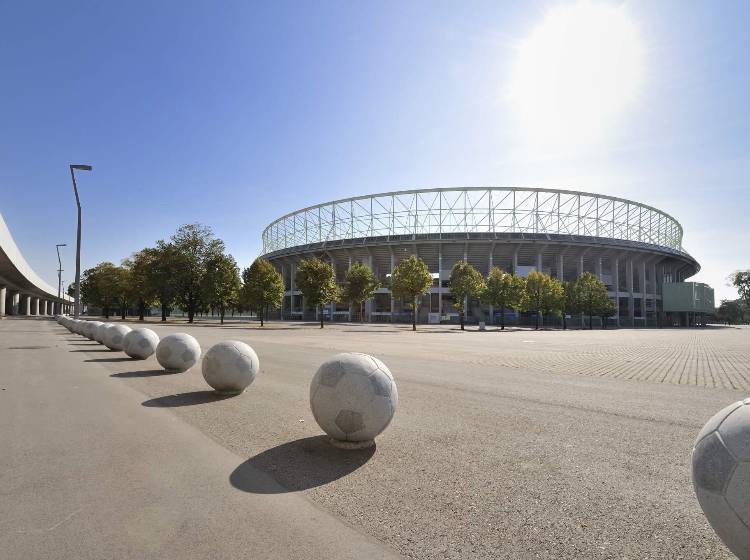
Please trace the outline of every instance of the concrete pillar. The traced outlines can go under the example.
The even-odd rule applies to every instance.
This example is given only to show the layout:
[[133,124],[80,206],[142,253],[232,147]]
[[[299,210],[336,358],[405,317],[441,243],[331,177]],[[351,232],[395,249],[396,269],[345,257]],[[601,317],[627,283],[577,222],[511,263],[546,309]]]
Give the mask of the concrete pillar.
[[42,315],[48,315],[48,302],[47,300],[43,300],[42,302],[42,306],[41,311]]
[[647,297],[646,280],[646,262],[642,261],[640,264],[640,279],[641,305],[641,316],[644,317],[644,327],[647,323],[646,319],[647,317],[646,306]]
[[599,279],[602,280],[603,272],[603,260],[601,256],[599,256],[596,261],[596,274]]
[[[369,298],[365,303],[365,316],[366,314],[365,320],[369,322],[373,321],[372,320],[373,304],[373,298]],[[373,257],[371,252],[368,256],[368,266],[374,274]]]
[[24,312],[24,315],[28,315],[27,316],[31,315],[31,296],[23,296],[24,300],[23,308]]
[[37,316],[41,313],[39,313],[40,309],[40,300],[38,297],[34,297],[36,298],[33,298],[33,315]]
[[443,267],[442,262],[442,244],[438,244],[438,273],[439,277],[438,282],[438,291],[439,299],[438,308],[438,312],[441,318],[442,318],[443,309],[442,308],[443,301],[442,294],[443,296],[442,279],[442,271]]
[[[353,305],[350,301],[349,306],[348,319],[349,320],[347,321],[352,322],[352,317]],[[350,254],[348,257],[348,269],[351,269],[352,263],[352,258]]]
[[634,314],[634,267],[632,258],[628,258],[626,262],[626,287],[628,294],[628,321],[631,327],[635,327]]
[[0,290],[0,317],[5,316],[6,312],[6,299],[7,291],[6,287],[1,287]]
[[15,292],[12,296],[12,315],[19,315],[21,312],[21,295],[19,292]]
[[513,276],[518,274],[518,252],[520,247],[517,247],[513,253],[512,266],[513,270],[512,271]]
[[[392,277],[395,266],[395,257],[391,246],[390,263],[390,269],[391,281],[393,277]],[[391,322],[393,322],[393,318],[395,309],[395,299],[394,301],[392,290],[391,291],[391,311],[390,309],[391,317]]]
[[557,264],[558,272],[558,280],[562,282],[564,282],[564,258],[562,254],[561,253],[558,257],[558,266]]
[[[487,277],[491,273],[494,266],[494,255],[493,257],[494,249],[494,243],[490,250],[488,260],[488,272]],[[489,318],[488,323],[493,325],[494,313],[494,307],[490,303],[489,308]]]
[[615,256],[613,259],[612,273],[613,275],[613,288],[615,296],[616,310],[616,326],[619,327],[620,325],[619,297],[619,257]]

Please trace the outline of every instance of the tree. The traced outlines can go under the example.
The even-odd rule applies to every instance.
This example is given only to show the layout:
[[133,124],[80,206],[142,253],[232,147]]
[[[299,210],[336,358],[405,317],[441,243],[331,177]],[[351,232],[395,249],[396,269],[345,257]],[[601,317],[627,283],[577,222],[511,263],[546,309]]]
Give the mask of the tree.
[[347,271],[342,293],[342,300],[351,304],[360,306],[360,321],[364,321],[364,314],[363,310],[364,302],[373,297],[380,285],[371,269],[366,265],[355,262]]
[[736,324],[741,324],[744,320],[744,311],[741,304],[737,301],[727,300],[722,300],[719,307],[716,312],[717,319],[720,321],[729,325]]
[[171,244],[174,248],[175,254],[175,277],[177,302],[188,312],[188,322],[193,322],[195,312],[200,308],[203,280],[207,272],[208,263],[224,253],[224,243],[215,237],[210,227],[194,223],[181,226],[171,238]]
[[729,276],[732,284],[737,290],[738,293],[746,308],[750,308],[750,270],[746,270],[742,271],[736,271]]
[[120,314],[123,321],[126,317],[127,309],[134,298],[131,272],[129,268],[124,266],[115,267],[114,274],[114,279],[116,299],[120,309]]
[[535,329],[539,329],[539,323],[540,315],[542,315],[542,323],[544,315],[554,314],[560,311],[564,304],[564,292],[562,283],[546,274],[534,271],[531,271],[526,278],[526,286],[522,300],[522,308],[528,311],[533,311],[536,315]]
[[481,298],[484,303],[491,305],[500,309],[501,325],[501,330],[505,329],[505,310],[510,309],[519,310],[525,287],[525,282],[524,278],[508,273],[497,267],[493,267],[488,276]]
[[420,297],[428,292],[433,283],[433,279],[425,262],[417,256],[413,255],[405,259],[401,260],[398,265],[394,268],[391,279],[391,289],[394,297],[403,297],[409,302],[412,309],[412,326],[414,331],[416,331],[416,319],[418,311],[418,303]]
[[177,285],[176,281],[178,256],[175,246],[160,239],[151,254],[151,263],[147,270],[147,290],[159,303],[161,310],[161,321],[165,323],[168,310],[175,301],[177,293]]
[[616,310],[616,305],[613,299],[608,298],[607,296],[606,300],[602,301],[601,305],[598,310],[601,317],[602,323],[602,328],[605,329],[607,328],[607,322],[608,318],[614,314]]
[[130,283],[132,300],[136,303],[138,308],[139,320],[143,322],[146,306],[150,307],[154,300],[156,295],[150,282],[149,282],[151,271],[154,267],[158,266],[158,250],[154,248],[146,248],[135,253],[129,258],[123,260],[123,266],[129,269],[130,273]]
[[481,274],[474,266],[467,262],[463,261],[459,261],[454,264],[449,281],[449,285],[451,293],[454,299],[453,305],[459,313],[460,329],[465,331],[465,320],[466,306],[469,298],[480,296],[484,288],[484,280]]
[[81,278],[81,301],[87,305],[101,307],[102,311],[106,318],[109,318],[111,305],[116,302],[118,293],[117,276],[118,278],[117,268],[112,262],[102,262],[94,267],[84,271]]
[[563,319],[563,329],[567,330],[567,315],[571,314],[579,313],[580,311],[579,295],[576,283],[568,282],[563,282],[564,302],[562,313]]
[[282,276],[267,259],[258,258],[249,267],[244,269],[242,273],[243,284],[242,293],[242,299],[248,306],[257,310],[259,315],[261,326],[264,326],[264,314],[266,307],[270,306],[275,309],[281,306],[285,288]]
[[606,285],[596,276],[590,272],[583,272],[575,282],[575,289],[578,294],[579,310],[589,316],[589,328],[593,329],[592,318],[595,315],[603,316],[610,308],[611,301],[608,294]]
[[295,277],[296,284],[309,304],[318,309],[320,318],[320,328],[324,327],[323,305],[330,302],[338,299],[339,294],[339,290],[335,280],[335,273],[331,264],[324,262],[317,258],[313,257],[302,261],[297,270]]
[[238,267],[234,258],[230,255],[217,254],[210,257],[206,264],[206,270],[202,280],[201,298],[206,307],[219,309],[220,323],[223,324],[226,311],[238,301],[241,287]]

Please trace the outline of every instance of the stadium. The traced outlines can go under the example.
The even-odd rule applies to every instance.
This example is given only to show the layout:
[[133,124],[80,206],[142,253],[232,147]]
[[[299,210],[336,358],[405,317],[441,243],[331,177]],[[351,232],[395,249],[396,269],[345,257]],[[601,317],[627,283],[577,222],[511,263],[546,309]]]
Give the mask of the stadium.
[[[276,318],[287,320],[316,320],[318,311],[308,306],[294,282],[296,268],[300,260],[314,256],[333,264],[338,282],[343,282],[347,269],[356,261],[370,266],[383,286],[400,259],[416,254],[426,262],[434,279],[434,285],[421,301],[418,318],[421,323],[454,322],[457,317],[448,283],[453,263],[465,259],[486,276],[493,265],[523,277],[534,269],[564,281],[574,281],[584,270],[595,274],[606,284],[617,309],[608,324],[626,327],[699,324],[701,315],[713,309],[713,291],[707,285],[684,282],[700,270],[698,262],[682,248],[683,228],[675,218],[656,208],[626,199],[569,190],[533,188],[438,188],[393,192],[354,197],[316,205],[286,214],[266,227],[262,234],[263,254],[283,275],[286,292]],[[365,317],[360,319],[357,307],[333,302],[323,311],[326,320],[386,322],[410,322],[412,313],[401,300],[392,298],[389,288],[382,287],[365,306]],[[473,300],[467,310],[467,321],[497,321],[499,311]],[[511,312],[507,318],[524,320]]]

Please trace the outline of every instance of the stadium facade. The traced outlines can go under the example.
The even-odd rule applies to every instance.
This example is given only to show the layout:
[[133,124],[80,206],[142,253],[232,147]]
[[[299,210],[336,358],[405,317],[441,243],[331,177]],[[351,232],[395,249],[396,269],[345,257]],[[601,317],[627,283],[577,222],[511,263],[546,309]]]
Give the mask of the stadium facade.
[[[454,262],[465,259],[485,275],[494,266],[524,276],[536,269],[564,281],[574,281],[584,270],[594,273],[605,283],[616,305],[616,314],[608,321],[614,326],[652,326],[684,320],[678,316],[670,316],[662,305],[665,286],[685,281],[700,269],[699,263],[682,248],[683,229],[676,219],[661,210],[626,199],[569,190],[489,187],[485,188],[446,188],[400,191],[337,200],[294,211],[272,222],[262,233],[263,255],[283,274],[286,290],[278,318],[315,320],[318,311],[308,306],[294,282],[296,268],[302,259],[316,256],[333,264],[338,282],[343,282],[348,267],[356,261],[369,265],[383,286],[399,260],[414,254],[426,261],[434,279],[434,285],[421,302],[418,321],[434,323],[456,320],[448,282]],[[366,321],[410,321],[411,311],[384,286],[365,306]],[[331,303],[323,312],[331,320],[359,320],[359,310],[343,303]],[[468,321],[497,320],[498,311],[477,301],[469,302]]]

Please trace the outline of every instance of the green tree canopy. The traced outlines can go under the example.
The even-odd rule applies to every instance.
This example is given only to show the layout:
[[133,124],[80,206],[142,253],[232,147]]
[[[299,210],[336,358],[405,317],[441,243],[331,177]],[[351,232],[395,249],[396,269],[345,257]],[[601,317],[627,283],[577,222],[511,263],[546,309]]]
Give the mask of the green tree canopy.
[[541,313],[543,319],[544,315],[556,314],[563,308],[564,302],[564,292],[562,283],[546,274],[539,272],[533,271],[528,274],[526,281],[526,286],[522,300],[522,307],[524,310],[534,312],[536,315],[535,329],[539,329],[539,316]]
[[355,262],[347,271],[341,297],[343,301],[359,306],[360,310],[360,320],[364,321],[364,314],[363,310],[364,302],[373,297],[376,291],[379,287],[379,283],[369,266]]
[[149,281],[151,271],[157,264],[157,250],[153,248],[144,248],[123,261],[123,266],[129,270],[130,274],[130,294],[133,301],[137,304],[139,315],[139,320],[144,321],[145,307],[150,307],[156,298],[156,294]]
[[281,306],[285,288],[282,276],[267,259],[258,258],[249,267],[244,269],[242,275],[243,282],[242,295],[243,301],[250,307],[257,310],[262,327],[264,325],[264,315],[266,307],[270,306],[275,309]]
[[323,306],[327,303],[337,300],[339,296],[339,290],[335,280],[335,273],[331,264],[324,262],[317,258],[304,259],[299,265],[295,277],[295,282],[297,286],[303,294],[308,303],[314,307],[318,308],[320,317],[320,328],[324,328]]
[[161,321],[166,321],[168,309],[172,306],[176,299],[178,286],[176,281],[178,256],[175,246],[160,239],[154,249],[146,249],[150,254],[150,265],[147,269],[147,291],[158,301],[161,308]]
[[453,305],[459,312],[460,326],[461,330],[464,330],[465,322],[466,305],[469,298],[480,296],[485,287],[484,280],[480,272],[473,266],[469,263],[464,261],[457,261],[452,268],[449,283],[450,290],[454,300]]
[[563,282],[563,307],[562,311],[563,319],[563,328],[567,330],[567,315],[571,314],[580,313],[580,308],[579,293],[577,289],[577,284],[573,282]]
[[726,323],[729,325],[736,324],[740,324],[744,322],[745,311],[740,301],[726,300],[722,300],[719,307],[717,309],[715,314],[718,320]]
[[223,325],[226,310],[237,303],[239,299],[241,285],[238,267],[235,260],[232,256],[219,253],[209,257],[206,263],[206,270],[202,280],[201,300],[210,309],[214,308],[219,310],[220,321]]
[[493,267],[487,278],[485,288],[482,294],[481,298],[483,302],[499,309],[501,313],[501,330],[505,329],[505,310],[510,309],[517,310],[521,308],[521,303],[525,288],[525,279],[506,272],[498,267]]
[[112,262],[102,262],[92,268],[85,270],[81,277],[81,301],[87,305],[101,307],[105,317],[109,318],[111,306],[117,303],[119,288],[118,280],[119,276],[118,269]]
[[174,278],[177,301],[188,313],[188,322],[193,322],[195,312],[200,308],[203,283],[208,267],[208,263],[215,259],[224,253],[224,243],[215,237],[210,227],[194,223],[181,226],[172,236],[170,240],[174,250]]
[[391,288],[394,297],[402,297],[408,301],[412,309],[412,326],[414,331],[416,331],[416,318],[418,311],[419,300],[420,296],[426,294],[432,285],[433,281],[427,265],[423,260],[414,255],[400,261],[393,271],[391,279]]
[[741,300],[743,301],[746,307],[750,308],[750,270],[745,270],[743,271],[736,271],[730,275],[730,280],[733,286],[736,288]]
[[587,314],[589,318],[589,329],[593,328],[592,319],[593,315],[604,316],[611,313],[612,303],[608,294],[606,285],[596,276],[590,272],[583,272],[575,282],[575,289],[578,295],[579,308],[581,312]]

